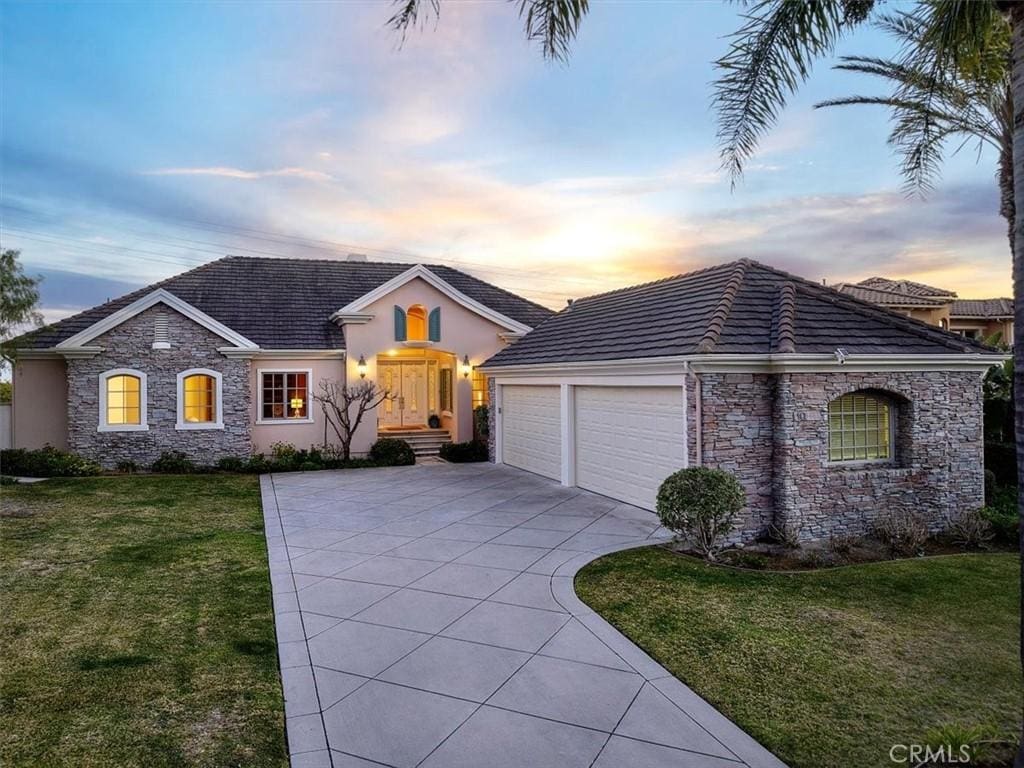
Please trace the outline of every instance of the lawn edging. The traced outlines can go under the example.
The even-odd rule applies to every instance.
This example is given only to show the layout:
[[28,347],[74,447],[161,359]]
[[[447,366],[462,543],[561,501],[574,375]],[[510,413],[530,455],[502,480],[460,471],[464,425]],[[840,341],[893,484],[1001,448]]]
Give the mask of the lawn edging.
[[580,599],[575,590],[575,576],[588,564],[606,555],[633,549],[656,547],[672,539],[669,534],[596,548],[576,555],[558,567],[551,578],[551,592],[555,601],[605,645],[677,707],[688,714],[700,726],[751,768],[786,768],[786,764],[734,722],[717,710]]

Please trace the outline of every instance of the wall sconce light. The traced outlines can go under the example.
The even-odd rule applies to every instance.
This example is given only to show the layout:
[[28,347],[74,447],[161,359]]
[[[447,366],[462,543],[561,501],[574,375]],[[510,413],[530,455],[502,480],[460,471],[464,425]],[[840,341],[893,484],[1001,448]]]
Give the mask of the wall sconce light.
[[464,378],[468,378],[471,372],[471,368],[469,359],[468,355],[464,355],[461,365],[461,372]]
[[367,372],[367,363],[364,356],[360,355],[357,365],[357,369],[360,379],[365,379]]

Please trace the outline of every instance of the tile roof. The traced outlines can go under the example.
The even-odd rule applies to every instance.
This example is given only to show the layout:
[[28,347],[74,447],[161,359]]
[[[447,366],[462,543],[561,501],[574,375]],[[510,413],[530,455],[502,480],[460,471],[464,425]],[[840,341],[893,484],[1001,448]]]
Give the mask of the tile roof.
[[636,359],[695,354],[832,353],[838,346],[853,354],[935,354],[992,352],[985,346],[848,295],[750,260],[742,260],[578,300],[534,329],[522,339],[489,359],[483,367],[588,361]]
[[949,303],[949,299],[942,299],[932,298],[876,288],[866,287],[862,284],[839,283],[833,287],[837,290],[862,300],[885,306],[912,307],[919,307],[923,308],[944,306]]
[[860,281],[859,285],[865,287],[891,291],[912,296],[957,298],[956,292],[931,286],[921,283],[904,279],[895,280],[877,276]]
[[[332,313],[414,266],[404,263],[295,259],[228,256],[146,287],[33,332],[27,338],[29,348],[47,348],[65,340],[157,288],[163,288],[266,349],[344,349],[343,331],[329,319]],[[474,300],[532,328],[553,314],[551,310],[448,266],[425,265],[434,274]]]
[[993,298],[991,299],[961,300],[954,301],[950,312],[950,318],[974,318],[995,319],[1012,318],[1014,313],[1013,300],[1009,298]]

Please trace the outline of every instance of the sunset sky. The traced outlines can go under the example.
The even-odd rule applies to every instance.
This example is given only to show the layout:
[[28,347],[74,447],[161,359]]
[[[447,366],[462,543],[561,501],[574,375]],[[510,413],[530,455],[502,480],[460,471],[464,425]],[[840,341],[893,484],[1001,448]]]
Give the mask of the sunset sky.
[[[579,296],[747,256],[829,283],[881,274],[914,279],[957,290],[963,298],[1010,295],[1010,257],[994,179],[995,154],[969,145],[947,163],[939,188],[925,200],[905,196],[888,146],[886,113],[868,108],[815,111],[815,101],[855,93],[881,93],[884,86],[820,66],[733,193],[718,167],[714,117],[710,110],[712,63],[727,48],[724,36],[738,27],[738,6],[713,3],[595,2],[567,66],[544,62],[537,48],[525,41],[512,3],[443,2],[440,20],[412,33],[403,47],[387,27],[388,3],[297,3],[5,5],[0,9],[2,112],[2,247],[20,249],[29,272],[44,275],[44,306],[49,320],[226,254],[337,258],[354,251],[382,260],[451,264],[555,308]],[[843,53],[892,54],[895,44],[877,32],[863,30],[843,44]]]

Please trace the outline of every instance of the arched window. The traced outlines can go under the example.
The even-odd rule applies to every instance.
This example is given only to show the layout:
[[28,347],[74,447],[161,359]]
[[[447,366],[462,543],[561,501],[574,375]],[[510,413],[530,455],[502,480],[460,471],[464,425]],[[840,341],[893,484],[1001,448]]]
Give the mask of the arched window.
[[407,340],[418,341],[423,341],[427,340],[427,310],[421,305],[417,304],[409,307],[407,311]]
[[892,461],[894,457],[894,427],[895,423],[894,404],[888,397],[868,392],[853,392],[837,398],[829,403],[829,438],[828,452],[830,462],[849,462]]
[[178,408],[176,429],[214,429],[223,427],[221,411],[221,373],[206,369],[192,369],[178,373],[177,379],[177,396]]
[[99,374],[99,431],[130,431],[147,430],[147,399],[146,374],[132,369],[114,369]]

